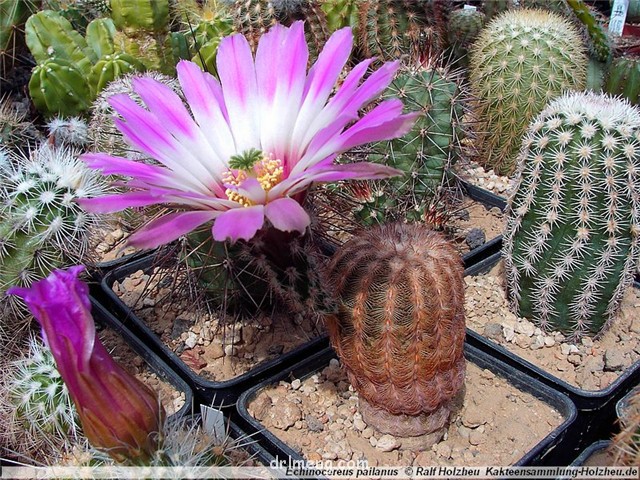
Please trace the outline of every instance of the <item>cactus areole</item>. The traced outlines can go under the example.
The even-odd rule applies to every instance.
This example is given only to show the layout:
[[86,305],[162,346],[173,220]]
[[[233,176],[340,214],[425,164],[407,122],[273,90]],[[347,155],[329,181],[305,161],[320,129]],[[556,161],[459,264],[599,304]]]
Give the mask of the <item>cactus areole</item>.
[[382,432],[405,437],[426,436],[422,446],[439,441],[449,417],[451,403],[463,387],[465,367],[463,348],[465,335],[463,267],[458,254],[444,237],[417,224],[396,223],[375,227],[345,243],[334,255],[327,269],[327,284],[332,285],[339,300],[338,313],[328,317],[327,324],[332,343],[348,373],[350,381],[359,396],[361,414],[367,423]]
[[617,315],[624,291],[631,281],[640,257],[638,238],[640,231],[640,112],[625,100],[602,94],[580,92],[566,94],[553,102],[531,123],[520,154],[517,181],[509,203],[503,254],[505,261],[509,299],[514,310],[532,320],[548,331],[557,330],[574,337],[587,333],[596,334]]

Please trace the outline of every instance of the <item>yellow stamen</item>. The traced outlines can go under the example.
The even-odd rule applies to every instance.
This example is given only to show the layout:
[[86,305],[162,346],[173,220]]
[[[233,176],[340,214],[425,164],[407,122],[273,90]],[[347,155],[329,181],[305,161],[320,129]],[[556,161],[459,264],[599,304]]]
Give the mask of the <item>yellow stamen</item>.
[[[235,186],[240,186],[249,176],[257,179],[263,189],[267,192],[269,191],[282,180],[283,170],[282,161],[265,156],[257,162],[248,170],[229,170],[223,176],[223,182]],[[225,193],[229,200],[237,202],[243,206],[248,207],[254,205],[254,202],[234,189],[228,188]]]

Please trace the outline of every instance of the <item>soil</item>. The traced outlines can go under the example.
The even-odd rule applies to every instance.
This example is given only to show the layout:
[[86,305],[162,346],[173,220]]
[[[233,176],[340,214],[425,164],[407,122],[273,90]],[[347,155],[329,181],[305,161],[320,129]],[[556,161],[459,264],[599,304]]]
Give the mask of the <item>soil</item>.
[[[465,197],[460,207],[460,210],[455,218],[451,223],[454,232],[454,236],[461,254],[467,253],[474,248],[479,247],[486,242],[502,234],[505,227],[505,220],[502,211],[497,207],[488,207],[479,202],[470,199]],[[480,237],[483,241],[478,241],[478,230],[481,231]]]
[[299,324],[277,313],[256,315],[249,317],[235,317],[227,314],[224,319],[214,311],[208,311],[203,301],[194,301],[186,288],[174,289],[173,272],[157,266],[149,276],[140,270],[113,285],[114,291],[161,339],[164,344],[177,353],[185,363],[206,380],[223,381],[239,376],[260,363],[274,358],[324,333],[324,327],[315,323],[312,318],[301,318]]
[[165,413],[169,416],[179,411],[185,405],[185,393],[176,389],[173,385],[159,378],[157,374],[152,372],[142,357],[138,355],[126,344],[125,340],[114,331],[109,329],[103,329],[99,335],[101,340],[114,359],[130,373],[152,389],[157,393],[160,400],[165,409]]
[[358,411],[358,395],[351,386],[337,359],[333,359],[323,370],[303,380],[297,379],[277,384],[260,391],[249,405],[249,412],[276,436],[311,461],[350,461],[367,460],[369,466],[384,465],[467,465],[505,465],[515,463],[529,450],[562,423],[562,416],[547,404],[516,388],[500,376],[467,361],[466,386],[462,408],[452,413],[451,422],[443,440],[425,451],[402,447],[402,438],[379,434],[366,424]]
[[490,272],[482,275],[465,277],[466,287],[466,297],[465,302],[467,327],[498,343],[516,355],[523,358],[565,381],[584,390],[595,391],[605,388],[617,379],[625,370],[640,359],[640,290],[631,287],[624,296],[619,316],[610,328],[595,338],[585,337],[580,342],[568,342],[560,332],[544,333],[526,318],[518,317],[510,311],[504,290],[501,272],[503,262],[499,262]]

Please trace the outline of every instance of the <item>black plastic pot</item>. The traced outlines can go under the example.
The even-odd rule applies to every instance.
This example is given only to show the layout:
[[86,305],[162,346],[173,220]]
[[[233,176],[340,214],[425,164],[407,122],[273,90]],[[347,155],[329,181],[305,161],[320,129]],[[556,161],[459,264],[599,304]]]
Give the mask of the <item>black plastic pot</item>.
[[[568,396],[576,405],[579,415],[578,421],[570,427],[569,432],[577,441],[577,449],[582,450],[594,442],[611,437],[617,417],[615,409],[617,402],[629,392],[632,388],[640,383],[640,359],[628,368],[612,383],[603,389],[595,391],[584,390],[568,383],[536,365],[513,353],[504,347],[492,341],[475,331],[467,329],[467,342],[512,367],[520,370],[540,382]],[[500,250],[502,245],[494,245],[495,252],[465,270],[465,275],[477,275],[488,271],[501,259]],[[634,286],[639,289],[640,285],[636,282]]]
[[[554,408],[564,417],[565,421],[513,465],[565,465],[573,459],[574,455],[567,457],[567,453],[574,451],[574,439],[566,433],[574,422],[577,414],[574,404],[565,396],[504,363],[491,357],[475,347],[465,344],[465,357],[478,366],[502,377],[518,389],[533,395]],[[259,391],[282,380],[288,380],[292,378],[303,379],[326,367],[332,358],[337,358],[334,349],[328,347],[290,368],[264,381],[242,394],[237,404],[238,417],[236,421],[246,431],[251,433],[265,450],[262,457],[270,461],[302,461],[303,459],[297,452],[278,438],[262,424],[249,414],[248,405],[255,398]]]
[[569,466],[583,466],[588,463],[593,456],[606,450],[610,447],[612,441],[608,440],[600,440],[593,443],[583,450],[580,454]]
[[181,378],[144,343],[112,315],[104,306],[97,302],[95,298],[91,298],[92,308],[92,314],[97,323],[114,331],[125,340],[126,343],[142,358],[153,373],[163,380],[169,383],[179,391],[185,393],[185,404],[179,411],[174,414],[175,417],[181,417],[194,414],[194,400],[192,390],[185,381]]

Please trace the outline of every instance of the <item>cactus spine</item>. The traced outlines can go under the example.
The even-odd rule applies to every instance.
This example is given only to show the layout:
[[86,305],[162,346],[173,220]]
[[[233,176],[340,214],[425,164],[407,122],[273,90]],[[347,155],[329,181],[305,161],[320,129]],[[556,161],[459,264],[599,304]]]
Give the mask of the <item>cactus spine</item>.
[[79,262],[86,253],[91,229],[100,223],[99,217],[85,212],[73,201],[77,198],[103,193],[107,188],[103,179],[77,159],[71,150],[64,148],[54,148],[44,143],[27,158],[14,155],[0,167],[0,266],[0,295],[13,285],[28,286],[32,281],[43,278],[54,268],[73,262]]
[[69,436],[73,437],[79,429],[78,419],[76,413],[75,408],[68,391],[58,371],[51,351],[36,338],[31,338],[29,345],[29,354],[22,358],[15,360],[10,367],[11,372],[4,381],[5,394],[14,409],[13,421],[28,431],[30,436],[36,437],[40,435],[61,439]]
[[359,45],[365,57],[376,56],[383,60],[396,59],[408,54],[413,58],[421,60],[439,57],[446,47],[446,28],[449,6],[449,2],[445,0],[417,1],[413,0],[366,0],[359,3],[359,20],[358,29],[360,36]]
[[377,226],[346,242],[334,255],[327,266],[326,281],[333,288],[338,301],[338,313],[326,318],[332,344],[347,372],[351,383],[359,395],[361,412],[366,422],[383,432],[401,436],[432,435],[430,442],[438,441],[449,416],[450,403],[463,387],[465,366],[463,347],[465,334],[463,269],[460,257],[450,243],[437,233],[416,224],[395,223]]
[[427,210],[443,181],[446,170],[462,155],[463,117],[465,106],[465,93],[459,79],[458,73],[446,67],[427,66],[402,70],[387,90],[384,96],[400,98],[408,111],[419,111],[423,113],[418,119],[409,133],[401,138],[375,145],[369,159],[405,171],[405,175],[380,182],[378,192],[373,196],[359,199],[361,207],[356,216],[367,225],[393,220],[424,221]]
[[541,111],[550,100],[570,89],[582,90],[585,85],[587,60],[585,48],[577,31],[568,21],[553,13],[539,10],[525,9],[507,12],[496,18],[483,30],[472,48],[470,63],[470,82],[472,93],[478,100],[476,111],[479,124],[477,129],[482,133],[479,143],[482,149],[481,162],[502,175],[512,174],[516,165],[516,158],[523,135],[531,119]]
[[4,76],[14,65],[19,54],[24,47],[24,38],[22,29],[29,16],[36,10],[36,2],[29,0],[4,0],[0,2],[0,73]]
[[523,142],[515,190],[509,200],[507,224],[503,252],[507,275],[508,295],[512,308],[521,315],[529,318],[547,331],[558,330],[575,338],[585,334],[596,334],[616,317],[624,290],[630,283],[640,256],[638,241],[640,226],[640,113],[626,101],[602,94],[568,93],[552,102],[532,123]]

